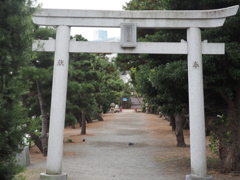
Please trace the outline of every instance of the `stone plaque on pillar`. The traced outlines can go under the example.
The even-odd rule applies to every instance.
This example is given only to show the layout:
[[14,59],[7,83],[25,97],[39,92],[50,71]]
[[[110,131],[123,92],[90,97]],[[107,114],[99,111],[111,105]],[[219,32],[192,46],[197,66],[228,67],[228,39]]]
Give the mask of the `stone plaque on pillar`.
[[136,23],[122,23],[121,26],[121,47],[126,48],[135,48],[137,44],[136,41],[136,34],[137,30]]

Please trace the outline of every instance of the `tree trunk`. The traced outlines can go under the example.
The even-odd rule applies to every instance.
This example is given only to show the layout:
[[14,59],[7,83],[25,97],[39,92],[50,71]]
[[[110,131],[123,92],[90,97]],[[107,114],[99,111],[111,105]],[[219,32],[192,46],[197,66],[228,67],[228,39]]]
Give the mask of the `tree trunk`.
[[46,104],[45,104],[43,96],[41,87],[39,79],[37,79],[36,82],[38,93],[38,97],[41,111],[42,117],[42,130],[40,138],[42,142],[42,148],[43,156],[47,156],[48,146],[48,117],[46,109]]
[[80,127],[82,127],[82,113],[80,111],[79,116],[78,122]]
[[76,129],[75,123],[74,122],[71,126],[72,129]]
[[[41,152],[42,153],[43,153],[42,142],[40,138],[35,134],[31,134],[33,133],[29,134],[31,138],[32,141],[33,139],[34,143]],[[26,95],[22,95],[22,100],[23,106],[28,108],[29,107],[27,99],[28,96]]]
[[100,114],[95,111],[94,114],[94,115],[98,120],[99,121],[104,121]]
[[185,117],[182,115],[179,115],[175,116],[176,129],[175,131],[177,142],[177,147],[186,147],[186,145],[184,139],[183,131],[183,127],[185,123]]
[[228,109],[228,113],[226,121],[224,122],[223,123],[220,132],[221,130],[220,140],[220,145],[219,147],[220,157],[223,162],[224,166],[223,172],[230,172],[236,169],[237,164],[238,162],[238,158],[240,154],[239,152],[238,145],[239,141],[238,136],[239,127],[238,122],[239,121],[238,118],[237,111],[234,109]]
[[229,143],[228,140],[221,139],[220,142],[219,151],[220,155],[220,159],[221,159],[223,163],[223,168],[225,168],[221,171],[224,173],[229,173],[235,169],[237,165],[237,157],[236,155],[238,150],[237,145],[238,144]]
[[82,122],[81,126],[82,124],[81,128],[82,126],[81,130],[81,134],[86,134],[86,112],[83,112],[82,110]]
[[227,94],[223,93],[221,95],[223,99],[227,102],[228,106],[227,112],[227,116],[223,117],[215,122],[214,131],[218,138],[220,143],[219,149],[220,157],[223,163],[224,167],[223,172],[230,172],[236,169],[237,165],[239,162],[240,153],[239,148],[240,148],[239,135],[240,122],[239,118],[240,112],[240,80],[238,80],[237,85],[236,94],[236,98],[233,100],[229,98]]
[[227,118],[226,116],[221,118],[215,118],[214,122],[211,129],[217,137],[219,141],[219,156],[223,163],[223,168],[222,172],[224,173],[228,173],[235,170],[239,161],[240,153],[238,143],[239,145],[239,141],[238,132],[239,134],[238,114],[236,109],[228,109]]
[[152,114],[153,114],[153,106],[149,107],[149,113]]
[[171,127],[172,125],[172,131],[175,131],[176,129],[175,117],[172,115],[169,116],[170,122]]
[[22,95],[21,97],[22,103],[24,107],[29,108],[28,99],[28,95],[24,94],[26,95]]
[[185,116],[185,122],[183,128],[185,130],[190,129],[189,124],[189,115],[188,114],[183,116]]
[[35,134],[30,134],[31,139],[35,142],[34,143],[38,148],[41,152],[42,153],[43,153],[42,144],[42,142],[40,138]]
[[88,123],[92,123],[92,120],[90,115],[86,113],[85,117],[87,122]]
[[240,163],[240,80],[238,80],[237,85],[236,98],[237,96],[237,112],[236,116],[237,114],[236,122],[237,126],[235,127],[237,130],[236,134],[237,144],[238,148],[237,146],[238,151],[237,158],[238,163]]

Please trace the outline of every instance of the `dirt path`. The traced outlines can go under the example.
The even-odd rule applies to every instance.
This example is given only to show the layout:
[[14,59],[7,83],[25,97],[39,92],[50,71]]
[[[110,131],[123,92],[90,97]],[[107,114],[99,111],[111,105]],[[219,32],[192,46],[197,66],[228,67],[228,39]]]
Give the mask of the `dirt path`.
[[[190,168],[189,147],[185,148],[177,148],[175,137],[168,122],[154,115],[141,113],[136,113],[132,110],[124,110],[124,113],[107,114],[103,116],[105,121],[101,122],[95,121],[87,126],[87,135],[79,135],[80,131],[79,127],[75,129],[65,128],[64,148],[63,167],[63,172],[68,173],[68,180],[76,180],[80,179],[89,180],[136,180],[185,180],[185,175],[190,174]],[[38,154],[36,148],[31,148],[31,164],[23,175],[29,180],[38,180],[40,172],[45,172],[46,159],[42,158],[41,154]],[[222,175],[218,173],[220,162],[208,151],[208,174],[211,174],[217,180],[235,180],[240,179],[240,177],[232,174]],[[189,145],[189,132],[185,130],[185,141]],[[135,143],[130,146],[129,143]],[[85,142],[81,141],[85,138]]]

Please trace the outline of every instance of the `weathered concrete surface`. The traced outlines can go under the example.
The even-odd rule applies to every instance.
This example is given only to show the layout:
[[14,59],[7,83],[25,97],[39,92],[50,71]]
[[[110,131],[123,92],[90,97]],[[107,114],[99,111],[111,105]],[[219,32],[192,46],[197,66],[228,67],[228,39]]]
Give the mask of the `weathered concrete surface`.
[[66,104],[67,87],[68,77],[68,73],[69,55],[68,51],[70,35],[70,27],[64,26],[60,26],[57,28],[56,47],[54,61],[53,84],[52,89],[51,110],[50,119],[51,119],[50,123],[49,134],[48,148],[47,171],[46,169],[47,174],[61,174],[62,172],[61,166],[62,166],[63,141],[64,133],[65,116]]
[[198,177],[190,175],[187,175],[186,178],[186,180],[211,180],[214,178],[212,176],[202,177]]
[[189,117],[190,121],[191,147],[190,145],[191,151],[191,168],[192,174],[202,177],[206,177],[207,175],[206,155],[205,128],[204,102],[203,81],[202,52],[201,54],[202,49],[201,42],[201,30],[198,28],[190,28],[187,30],[188,48],[188,77],[189,99]]
[[235,15],[237,11],[239,6],[239,5],[221,9],[196,11],[197,10],[179,11],[168,11],[164,10],[156,11],[112,11],[90,10],[80,10],[58,9],[43,9],[35,14],[33,17],[33,23],[40,25],[52,26],[65,25],[75,27],[119,27],[121,23],[136,23],[139,28],[143,27],[144,28],[185,28],[192,27],[209,28],[218,27],[222,26],[226,18],[230,16]]
[[41,173],[40,175],[40,179],[43,180],[67,180],[67,174],[65,173],[63,173],[59,175],[49,175],[45,173]]
[[[187,42],[181,43],[177,43],[169,42],[171,43],[163,42],[137,42],[135,48],[123,48],[121,47],[119,42],[95,42],[75,41],[71,40],[69,43],[69,52],[72,53],[82,53],[80,52],[89,53],[128,53],[151,54],[188,54],[188,47],[187,49],[188,44]],[[208,43],[202,42],[202,54],[224,54],[225,52],[225,44],[223,43]],[[55,40],[38,40],[33,43],[32,47],[34,51],[45,52],[54,52],[55,50]]]
[[24,147],[23,151],[21,153],[17,154],[16,159],[17,157],[18,162],[17,164],[24,167],[28,166],[30,164],[30,160],[29,147],[27,146],[25,147]]

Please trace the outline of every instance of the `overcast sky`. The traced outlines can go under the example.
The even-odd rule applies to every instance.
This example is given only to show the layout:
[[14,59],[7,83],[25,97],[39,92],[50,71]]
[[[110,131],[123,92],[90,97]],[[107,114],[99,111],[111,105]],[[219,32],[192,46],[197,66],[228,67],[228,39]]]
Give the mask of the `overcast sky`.
[[[82,9],[101,10],[122,10],[122,6],[126,4],[125,3],[131,1],[129,0],[38,0],[37,2],[42,4],[42,8],[47,8],[66,9]],[[93,40],[94,34],[94,30],[98,30],[97,29],[97,28],[71,28],[71,35],[78,34],[82,34],[85,38],[89,40]],[[108,36],[109,38],[114,37],[120,37],[120,31],[118,28],[114,28],[108,29],[104,28],[103,30],[108,30]],[[102,29],[103,28],[99,28],[98,29]]]

